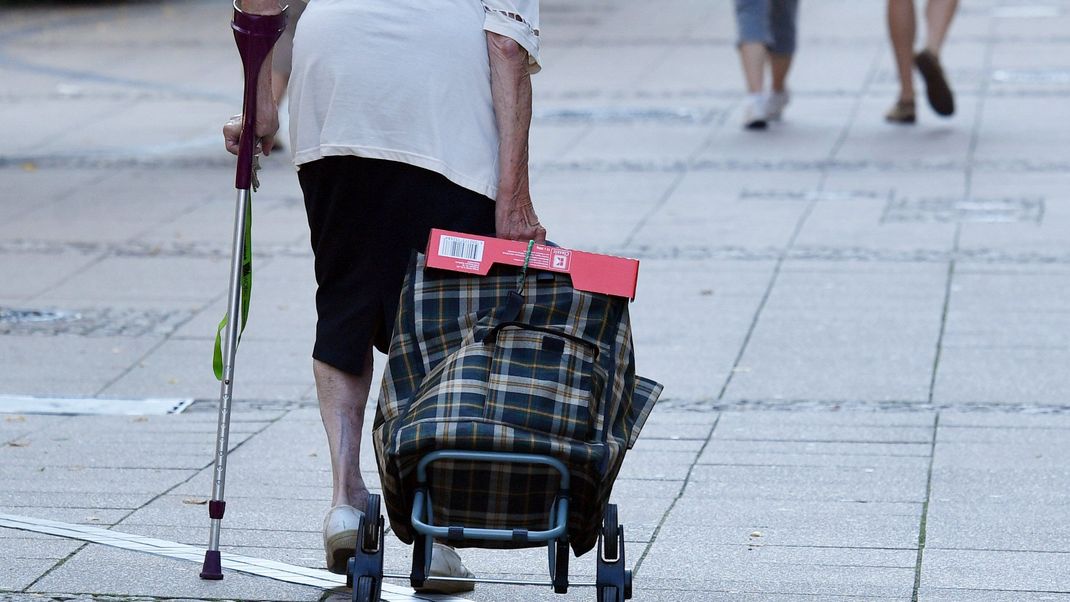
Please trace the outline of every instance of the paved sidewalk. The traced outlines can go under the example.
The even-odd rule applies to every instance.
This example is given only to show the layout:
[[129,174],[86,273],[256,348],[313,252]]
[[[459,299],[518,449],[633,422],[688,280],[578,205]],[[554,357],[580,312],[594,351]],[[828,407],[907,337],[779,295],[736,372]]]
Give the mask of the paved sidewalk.
[[[1011,601],[1070,600],[1070,402],[1070,199],[1070,0],[973,0],[963,3],[945,54],[960,111],[947,121],[922,106],[916,127],[883,124],[896,87],[880,0],[808,0],[802,4],[802,34],[786,121],[763,133],[744,132],[730,1],[543,1],[544,71],[537,76],[532,153],[535,200],[553,239],[564,245],[637,257],[643,262],[633,316],[639,371],[666,384],[666,392],[616,485],[639,600],[852,600]],[[329,499],[331,477],[308,364],[314,325],[311,258],[300,191],[284,157],[268,159],[254,210],[256,265],[251,319],[239,356],[223,550],[252,560],[219,583],[198,580],[199,563],[180,558],[205,544],[217,390],[210,368],[212,337],[223,310],[233,204],[233,161],[220,147],[218,125],[238,107],[240,85],[225,1],[111,3],[9,2],[0,7],[0,408],[0,568],[0,600],[141,599],[341,600],[349,595],[323,580],[319,527]],[[480,576],[543,576],[545,553],[470,550],[464,558]],[[515,588],[482,585],[465,600],[520,600]],[[527,600],[591,600],[593,591],[576,589],[566,596],[524,589]],[[409,549],[388,537],[387,564],[406,573]],[[589,556],[571,561],[577,579],[591,579],[595,561]],[[34,414],[48,396],[65,415]],[[101,528],[114,531],[110,545],[85,542],[93,537]],[[412,599],[399,581],[389,600]]]

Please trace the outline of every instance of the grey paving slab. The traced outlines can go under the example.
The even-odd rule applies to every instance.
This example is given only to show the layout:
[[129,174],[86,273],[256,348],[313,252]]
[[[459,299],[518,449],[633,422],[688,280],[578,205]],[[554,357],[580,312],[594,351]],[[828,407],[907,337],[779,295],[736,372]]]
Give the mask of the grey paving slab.
[[1066,593],[1070,587],[1067,583],[1070,573],[1067,567],[1070,556],[1064,553],[1019,552],[1005,551],[926,549],[922,570],[922,588],[959,588],[1005,590],[1021,590],[1039,593]]
[[[249,529],[237,528],[224,521],[221,533],[221,549],[254,557],[264,557],[264,552],[256,550],[281,549],[300,550],[307,554],[307,550],[315,550],[322,555],[322,532],[318,530],[289,531],[274,529]],[[205,510],[205,518],[200,525],[186,526],[166,526],[156,525],[124,524],[115,529],[124,533],[149,537],[194,546],[206,546],[209,538],[209,522]],[[323,559],[319,559],[317,567],[322,568]],[[243,548],[245,552],[237,552]]]
[[911,596],[914,551],[908,550],[885,550],[803,547],[789,548],[736,545],[726,546],[704,542],[700,536],[655,543],[643,563],[639,575],[651,588],[670,587],[677,589],[751,592],[755,593],[808,595],[833,599],[837,596],[852,595],[877,596]]
[[128,493],[159,493],[184,481],[196,473],[191,470],[159,469],[101,469],[78,467],[32,468],[34,467],[13,466],[4,468],[4,472],[11,479],[5,487],[12,492],[56,492],[65,493],[111,491],[122,491]]
[[85,268],[98,258],[80,253],[45,254],[41,253],[21,253],[11,257],[5,268],[5,281],[0,287],[0,296],[19,301],[22,306],[34,307],[33,298],[53,287]]
[[1070,416],[1049,413],[1043,414],[1033,414],[983,413],[946,410],[941,412],[940,424],[942,428],[969,427],[1014,428],[1059,429],[1070,429]]
[[879,462],[882,457],[928,458],[931,447],[931,443],[889,443],[830,441],[800,441],[737,439],[713,437],[699,461],[706,464],[721,454],[735,455],[744,454],[766,454],[798,458],[809,456],[820,456],[813,461],[818,462],[822,461],[820,457],[839,458],[858,457],[862,463],[864,458],[872,458],[874,462]]
[[323,591],[317,588],[288,584],[265,578],[230,572],[223,581],[207,581],[199,579],[200,563],[188,562],[99,546],[90,546],[35,583],[31,592],[90,592],[100,595],[116,595],[200,598],[237,598],[252,597],[275,600],[318,600]]
[[1004,470],[1013,472],[1026,467],[1036,469],[1059,469],[1063,464],[1063,460],[1070,451],[1070,442],[1060,444],[1055,439],[1042,437],[1047,432],[1042,432],[1040,441],[1033,443],[1016,442],[999,444],[972,442],[945,442],[940,444],[933,465],[940,468],[954,468],[985,469],[992,471]]
[[968,601],[987,602],[1009,602],[1013,601],[1034,602],[1058,602],[1070,599],[1070,594],[1062,593],[1048,593],[1032,591],[1010,590],[987,590],[971,588],[922,588],[919,592],[919,600],[924,600],[930,602],[964,602]]
[[744,507],[738,499],[715,500],[701,499],[689,493],[672,508],[655,543],[693,536],[681,525],[691,525],[712,543],[759,546],[908,549],[917,545],[920,520],[920,507],[915,504],[864,503],[831,501],[819,502],[752,502]]
[[[128,372],[107,386],[101,393],[107,395],[133,397],[152,395],[203,398],[218,397],[219,385],[212,371],[213,339],[206,337],[202,339],[171,339],[158,347]],[[311,341],[306,341],[303,347],[284,342],[250,339],[240,346],[235,365],[234,396],[246,399],[296,399],[312,384],[311,365]]]
[[110,379],[115,378],[159,342],[155,337],[130,338],[126,337],[91,338],[72,335],[50,336],[18,335],[6,335],[0,338],[0,354],[8,368],[0,376],[0,383],[6,393],[37,395],[95,395]]
[[12,514],[85,525],[106,526],[114,525],[131,511],[127,509],[99,508],[89,507],[63,507],[55,508],[45,504],[40,506],[28,507],[20,505],[8,506],[0,506],[0,512],[7,514]]
[[176,257],[156,257],[147,265],[144,258],[124,257],[112,257],[103,260],[73,277],[51,291],[45,300],[81,299],[82,303],[107,301],[115,298],[147,302],[176,301],[207,302],[225,291],[227,263],[224,259]]
[[51,560],[56,561],[67,557],[84,544],[75,541],[58,538],[52,538],[45,540],[34,538],[24,538],[12,537],[4,540],[6,558],[30,560]]
[[951,500],[976,500],[984,502],[1021,503],[1064,505],[1070,503],[1070,495],[1065,486],[1070,478],[1070,471],[1064,468],[1020,468],[1016,470],[1007,469],[1000,471],[984,469],[934,467],[932,474],[933,484],[932,495],[937,498],[945,498]]
[[923,471],[913,473],[865,468],[831,467],[725,466],[699,465],[694,468],[685,494],[731,498],[790,500],[866,501],[907,502],[924,500],[927,474]]
[[796,422],[792,413],[744,413],[724,412],[714,434],[716,439],[729,439],[777,441],[794,441],[878,443],[927,443],[933,440],[932,418],[925,424],[920,420],[909,426],[894,425],[893,419],[884,425],[878,425],[868,421],[861,424],[836,424],[837,414],[818,414],[823,418],[828,417],[828,423],[822,423],[813,416]]
[[148,493],[96,492],[71,493],[49,492],[18,492],[5,490],[0,492],[0,505],[10,508],[15,515],[20,513],[19,508],[28,507],[79,508],[102,508],[125,509],[133,510],[151,501],[156,495]]
[[976,549],[1018,551],[1054,552],[1060,553],[1070,551],[1070,531],[1065,522],[1067,504],[1043,505],[1025,500],[1012,502],[1014,510],[1008,511],[1008,502],[998,499],[948,500],[944,498],[938,498],[930,502],[927,518],[926,544],[934,547],[949,549]]
[[57,559],[10,558],[0,568],[0,590],[20,591],[26,588],[57,564]]

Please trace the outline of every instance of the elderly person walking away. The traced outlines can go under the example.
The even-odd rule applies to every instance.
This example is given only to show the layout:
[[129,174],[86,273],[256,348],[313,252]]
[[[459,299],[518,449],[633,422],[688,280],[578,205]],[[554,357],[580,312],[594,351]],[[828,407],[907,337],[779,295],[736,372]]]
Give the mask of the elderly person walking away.
[[[748,95],[744,111],[744,128],[749,129],[765,129],[769,121],[779,121],[790,98],[786,83],[796,46],[796,28],[798,0],[735,0],[738,34],[738,47]],[[766,95],[764,82],[766,64],[771,72],[771,92]]]
[[916,13],[914,0],[888,0],[887,9],[888,28],[894,52],[900,86],[900,93],[896,103],[886,115],[886,120],[892,123],[911,124],[916,123],[916,108],[912,69],[916,65],[925,82],[928,101],[936,113],[942,116],[950,116],[955,112],[954,98],[940,62],[940,53],[958,5],[958,0],[927,0],[925,11],[927,34],[925,48],[915,55],[914,50],[916,31]]
[[[295,36],[290,91],[290,141],[307,210],[318,287],[316,297],[318,321],[312,362],[320,408],[330,450],[333,475],[333,505],[324,522],[324,543],[328,570],[343,574],[356,543],[358,521],[368,493],[359,468],[360,442],[372,375],[372,345],[385,352],[391,337],[402,282],[412,250],[424,250],[432,227],[544,243],[546,232],[539,222],[528,190],[528,138],[531,113],[531,75],[539,69],[538,0],[312,0],[305,10]],[[472,589],[472,585],[432,579],[436,576],[470,576],[454,549],[435,543],[427,591],[452,592]],[[265,65],[256,126],[265,153],[269,153],[278,118]],[[279,0],[241,0],[242,10],[262,14],[278,13]],[[228,149],[235,150],[241,125],[225,127]]]

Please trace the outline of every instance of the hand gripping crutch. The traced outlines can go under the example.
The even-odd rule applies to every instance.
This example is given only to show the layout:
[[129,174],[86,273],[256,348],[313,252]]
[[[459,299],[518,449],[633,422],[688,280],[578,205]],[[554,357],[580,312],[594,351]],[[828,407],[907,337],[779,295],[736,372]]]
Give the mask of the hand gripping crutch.
[[218,580],[223,578],[219,545],[221,523],[225,510],[224,492],[231,409],[234,362],[239,334],[239,325],[243,322],[248,305],[248,287],[243,295],[242,280],[251,278],[251,273],[245,274],[247,264],[244,260],[248,252],[248,215],[255,178],[254,166],[257,142],[255,123],[257,108],[257,87],[260,71],[271,50],[285,29],[286,21],[285,10],[276,15],[256,15],[242,12],[235,0],[232,28],[244,69],[243,128],[239,143],[235,185],[237,192],[227,314],[222,352],[221,370],[217,371],[221,386],[212,497],[208,507],[211,520],[210,540],[200,575],[202,579]]

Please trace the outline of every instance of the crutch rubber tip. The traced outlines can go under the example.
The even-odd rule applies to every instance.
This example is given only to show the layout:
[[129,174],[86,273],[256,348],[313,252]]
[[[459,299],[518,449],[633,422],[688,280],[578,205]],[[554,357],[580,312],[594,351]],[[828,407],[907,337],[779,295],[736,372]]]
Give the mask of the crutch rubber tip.
[[205,557],[202,569],[200,573],[200,578],[206,580],[222,580],[223,578],[221,563],[221,556],[219,551],[212,551],[210,550],[205,552]]

